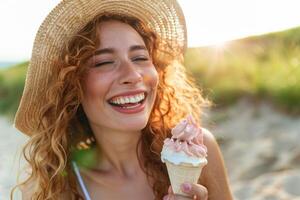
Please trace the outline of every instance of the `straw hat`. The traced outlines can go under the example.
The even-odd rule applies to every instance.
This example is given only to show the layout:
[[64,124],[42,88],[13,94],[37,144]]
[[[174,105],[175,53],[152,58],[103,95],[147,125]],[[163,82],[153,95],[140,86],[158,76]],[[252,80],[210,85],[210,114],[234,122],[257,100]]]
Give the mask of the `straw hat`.
[[77,33],[90,21],[96,16],[102,13],[106,13],[117,14],[135,17],[139,19],[147,25],[158,34],[163,44],[169,44],[164,47],[167,51],[177,52],[182,55],[185,51],[187,42],[185,21],[182,10],[176,0],[62,0],[50,13],[46,18],[40,27],[36,36],[33,48],[32,55],[28,69],[23,95],[15,118],[15,127],[27,135],[31,135],[33,131],[37,129],[38,119],[37,114],[45,101],[45,91],[47,87],[47,83],[51,75],[53,65],[60,55],[64,43],[71,37]]

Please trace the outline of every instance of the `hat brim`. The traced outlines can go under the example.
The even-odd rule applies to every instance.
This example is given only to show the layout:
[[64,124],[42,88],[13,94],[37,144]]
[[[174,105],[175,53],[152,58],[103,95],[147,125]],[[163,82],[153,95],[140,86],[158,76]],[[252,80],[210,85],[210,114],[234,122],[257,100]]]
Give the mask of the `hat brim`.
[[37,113],[42,107],[45,100],[45,89],[49,80],[52,75],[52,67],[59,57],[65,42],[71,37],[77,33],[90,21],[96,16],[102,13],[108,13],[135,17],[139,19],[155,32],[156,32],[162,41],[168,44],[165,48],[166,51],[177,50],[178,54],[183,54],[186,48],[187,40],[186,26],[183,13],[179,5],[176,0],[84,0],[64,0],[53,9],[46,18],[40,27],[36,36],[33,48],[31,60],[28,69],[23,93],[18,110],[15,117],[15,127],[25,134],[30,135],[37,130],[37,125],[39,121]]

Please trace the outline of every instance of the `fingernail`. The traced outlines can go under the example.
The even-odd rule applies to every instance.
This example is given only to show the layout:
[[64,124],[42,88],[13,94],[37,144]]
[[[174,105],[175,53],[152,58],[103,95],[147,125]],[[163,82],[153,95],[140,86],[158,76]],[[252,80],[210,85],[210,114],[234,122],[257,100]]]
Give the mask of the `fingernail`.
[[185,184],[182,184],[182,190],[186,192],[192,191],[191,190],[191,184],[187,183],[183,183]]
[[168,200],[169,199],[168,195],[166,196],[165,197],[164,195],[163,200]]

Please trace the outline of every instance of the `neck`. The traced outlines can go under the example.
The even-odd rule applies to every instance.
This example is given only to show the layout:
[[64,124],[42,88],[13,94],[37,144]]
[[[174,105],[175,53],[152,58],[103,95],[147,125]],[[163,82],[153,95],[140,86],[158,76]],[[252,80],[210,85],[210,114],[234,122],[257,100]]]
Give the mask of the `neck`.
[[94,133],[96,141],[98,148],[97,159],[98,161],[97,168],[105,171],[115,173],[123,177],[129,177],[134,176],[140,171],[140,167],[139,162],[136,151],[137,146],[141,133],[140,131],[132,132],[125,132],[113,130],[105,130],[101,129],[101,130],[94,129]]

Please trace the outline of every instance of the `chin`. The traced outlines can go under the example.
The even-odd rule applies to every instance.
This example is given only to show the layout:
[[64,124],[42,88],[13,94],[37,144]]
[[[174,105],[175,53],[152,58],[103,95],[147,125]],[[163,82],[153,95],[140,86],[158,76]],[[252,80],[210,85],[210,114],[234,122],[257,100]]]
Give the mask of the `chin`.
[[146,121],[146,119],[133,119],[129,120],[131,119],[126,120],[119,124],[119,128],[120,126],[123,131],[140,131],[145,128],[148,122],[148,117]]

